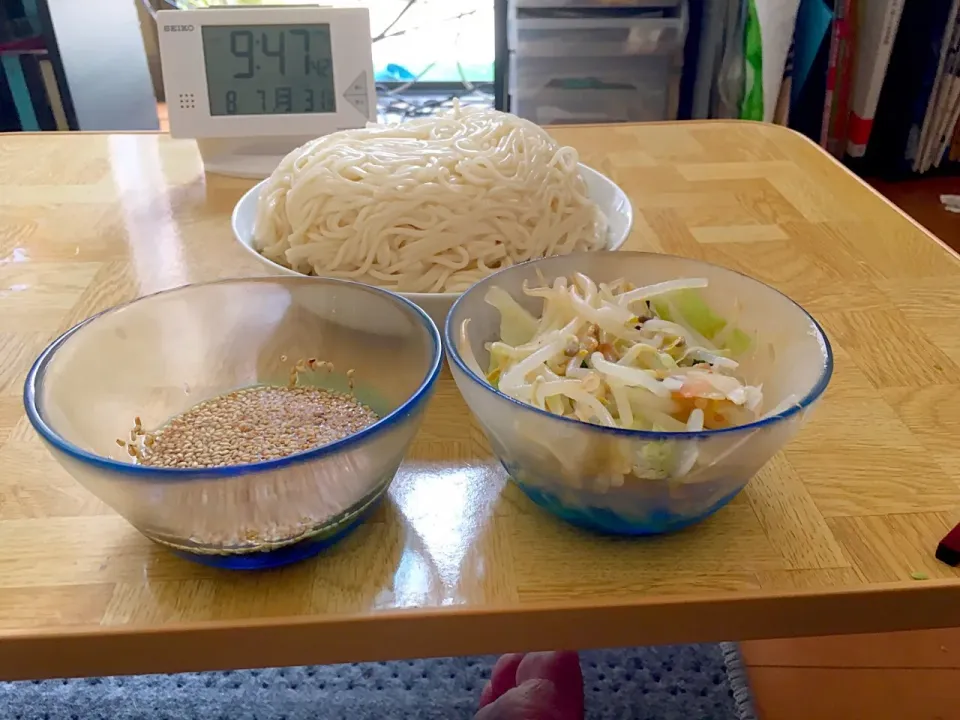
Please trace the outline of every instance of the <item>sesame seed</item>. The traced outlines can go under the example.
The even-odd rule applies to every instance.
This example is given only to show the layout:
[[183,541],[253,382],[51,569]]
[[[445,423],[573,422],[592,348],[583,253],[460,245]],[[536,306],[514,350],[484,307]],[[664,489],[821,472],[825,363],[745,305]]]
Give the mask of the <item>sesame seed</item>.
[[[351,395],[317,387],[316,386],[256,386],[235,391],[207,400],[174,417],[164,426],[153,432],[142,431],[145,437],[142,447],[136,448],[140,464],[152,467],[210,467],[240,465],[278,459],[337,441],[361,430],[377,421],[378,415]],[[133,445],[127,449],[134,456]]]
[[[291,369],[288,385],[261,385],[240,389],[206,400],[167,421],[157,430],[147,430],[139,417],[135,418],[128,442],[118,438],[117,444],[128,453],[133,463],[151,467],[189,469],[236,466],[278,459],[322,446],[347,437],[375,423],[380,417],[352,394],[354,371],[347,371],[348,394],[300,383],[300,374],[324,369],[331,374],[334,370],[332,363],[311,358],[298,361]],[[168,527],[177,527],[191,545],[185,547],[173,531],[157,542],[203,554],[241,554],[283,547],[322,531],[331,518],[358,501],[358,489],[354,482],[317,484],[313,479],[300,489],[294,473],[272,478],[269,483],[250,486],[230,484],[202,488],[199,500],[204,507],[217,496],[220,509],[212,514],[177,513],[165,520]],[[197,501],[193,483],[177,486],[191,508]]]

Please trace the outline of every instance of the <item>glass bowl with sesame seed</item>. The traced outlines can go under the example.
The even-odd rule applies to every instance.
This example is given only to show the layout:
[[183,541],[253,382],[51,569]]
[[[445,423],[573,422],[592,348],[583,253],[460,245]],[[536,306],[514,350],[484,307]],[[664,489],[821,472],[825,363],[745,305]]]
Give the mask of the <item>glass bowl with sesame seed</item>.
[[186,286],[148,296],[98,314],[64,333],[43,351],[28,373],[23,397],[28,418],[55,458],[76,480],[119,513],[148,538],[184,556],[210,565],[241,569],[275,567],[314,555],[360,524],[385,493],[417,431],[442,362],[439,330],[419,307],[391,292],[348,281],[290,276],[229,280]]

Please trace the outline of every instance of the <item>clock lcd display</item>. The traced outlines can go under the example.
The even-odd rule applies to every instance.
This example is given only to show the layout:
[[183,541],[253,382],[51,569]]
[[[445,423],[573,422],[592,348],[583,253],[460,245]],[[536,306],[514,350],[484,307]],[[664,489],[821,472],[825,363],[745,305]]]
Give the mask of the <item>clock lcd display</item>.
[[330,24],[294,25],[275,25],[202,26],[202,37],[211,116],[319,113],[334,113],[336,109]]

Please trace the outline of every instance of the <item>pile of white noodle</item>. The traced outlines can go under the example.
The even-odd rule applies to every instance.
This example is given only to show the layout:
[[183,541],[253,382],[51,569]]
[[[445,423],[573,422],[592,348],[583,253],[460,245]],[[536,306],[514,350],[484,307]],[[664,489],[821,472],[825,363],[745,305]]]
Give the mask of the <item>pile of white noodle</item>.
[[253,247],[270,260],[303,273],[351,279],[403,292],[460,292],[497,269],[531,259],[604,247],[607,231],[607,219],[587,194],[587,187],[579,172],[577,151],[559,145],[537,125],[509,114],[487,109],[457,107],[445,114],[394,125],[342,131],[312,141],[287,155],[266,183],[260,194]]

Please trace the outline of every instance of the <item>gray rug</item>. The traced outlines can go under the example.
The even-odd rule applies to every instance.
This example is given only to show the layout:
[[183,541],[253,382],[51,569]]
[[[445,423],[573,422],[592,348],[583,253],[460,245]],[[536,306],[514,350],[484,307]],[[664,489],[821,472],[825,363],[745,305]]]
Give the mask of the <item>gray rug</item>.
[[[479,657],[225,672],[0,683],[0,717],[4,720],[348,720],[470,720],[476,710],[479,696],[496,658]],[[756,720],[736,646],[728,645],[688,645],[585,652],[580,655],[585,684],[587,720]]]

